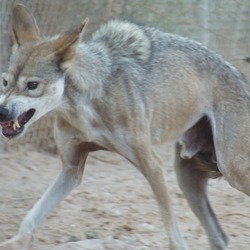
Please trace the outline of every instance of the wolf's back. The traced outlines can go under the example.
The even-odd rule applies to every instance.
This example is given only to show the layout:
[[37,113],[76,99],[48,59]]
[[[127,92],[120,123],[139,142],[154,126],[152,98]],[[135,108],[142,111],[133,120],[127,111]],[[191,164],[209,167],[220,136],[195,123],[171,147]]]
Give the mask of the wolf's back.
[[113,20],[100,27],[100,29],[94,33],[91,41],[100,43],[104,45],[109,51],[113,56],[117,57],[128,58],[132,58],[137,60],[142,63],[147,61],[149,59],[150,53],[151,42],[149,37],[145,33],[141,26],[133,23],[123,21]]
[[243,75],[231,65],[224,60],[221,56],[207,48],[198,42],[192,40],[175,34],[167,33],[153,27],[149,27],[135,24],[127,21],[116,20],[112,20],[102,26],[94,33],[90,42],[99,43],[108,50],[108,54],[113,56],[116,62],[125,61],[132,63],[133,61],[139,64],[147,65],[151,68],[157,65],[160,67],[164,65],[166,69],[172,64],[171,61],[175,61],[176,66],[181,68],[188,65],[192,65],[197,72],[208,74],[216,75],[216,77],[223,76],[227,80],[230,78],[241,78],[245,80]]

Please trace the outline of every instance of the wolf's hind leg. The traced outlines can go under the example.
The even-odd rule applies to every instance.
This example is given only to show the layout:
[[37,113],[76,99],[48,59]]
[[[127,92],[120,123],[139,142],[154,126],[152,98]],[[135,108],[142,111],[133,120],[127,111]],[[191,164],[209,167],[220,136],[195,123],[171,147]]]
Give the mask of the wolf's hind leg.
[[178,143],[176,146],[175,164],[175,168],[179,185],[185,196],[192,210],[199,219],[205,230],[209,238],[210,244],[212,250],[226,250],[228,241],[226,236],[217,219],[216,216],[211,207],[207,195],[207,182],[208,178],[206,173],[200,171],[197,165],[198,161],[193,158],[189,159],[182,159],[180,156],[181,147]]

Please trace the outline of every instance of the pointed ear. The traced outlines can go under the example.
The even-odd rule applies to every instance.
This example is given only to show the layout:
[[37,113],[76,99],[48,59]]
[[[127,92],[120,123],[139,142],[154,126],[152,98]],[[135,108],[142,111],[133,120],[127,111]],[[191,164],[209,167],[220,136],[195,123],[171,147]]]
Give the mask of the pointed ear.
[[40,38],[40,34],[35,18],[25,6],[20,4],[16,4],[13,9],[12,20],[12,26],[14,43],[17,43],[19,46],[25,42],[39,40]]
[[78,44],[81,39],[83,35],[89,20],[90,19],[86,18],[85,19],[81,25],[69,31],[62,35],[61,35],[52,42],[53,49],[53,53],[48,56],[52,56],[56,58],[57,62],[61,65],[62,65],[70,61],[74,57],[77,44]]

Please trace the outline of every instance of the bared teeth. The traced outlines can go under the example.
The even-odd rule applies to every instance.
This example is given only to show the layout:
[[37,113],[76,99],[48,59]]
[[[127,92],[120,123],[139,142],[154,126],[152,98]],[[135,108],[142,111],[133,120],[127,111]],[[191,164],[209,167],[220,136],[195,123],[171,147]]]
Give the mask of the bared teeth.
[[13,120],[14,123],[17,128],[20,128],[21,127],[19,123],[17,118]]
[[20,128],[20,125],[17,118],[13,120],[13,122],[12,126],[14,131],[16,131],[17,128]]

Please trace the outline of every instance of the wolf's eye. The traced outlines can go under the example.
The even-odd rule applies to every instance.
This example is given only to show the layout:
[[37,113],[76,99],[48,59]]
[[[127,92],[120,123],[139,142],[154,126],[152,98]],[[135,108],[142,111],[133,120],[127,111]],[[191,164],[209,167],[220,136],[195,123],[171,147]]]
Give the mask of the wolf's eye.
[[27,87],[29,90],[33,90],[37,88],[39,83],[40,82],[35,81],[31,81],[27,83]]
[[9,82],[5,79],[3,79],[3,86],[6,87],[7,87],[8,83]]

